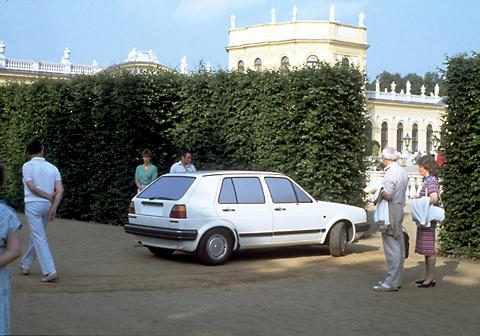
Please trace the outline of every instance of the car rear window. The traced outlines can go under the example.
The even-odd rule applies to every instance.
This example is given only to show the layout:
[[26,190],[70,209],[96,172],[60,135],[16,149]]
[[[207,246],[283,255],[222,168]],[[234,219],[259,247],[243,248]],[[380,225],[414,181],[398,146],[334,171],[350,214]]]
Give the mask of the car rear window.
[[193,183],[195,179],[194,177],[165,176],[164,176],[159,178],[152,184],[137,196],[139,198],[155,199],[172,200],[178,200],[183,197]]

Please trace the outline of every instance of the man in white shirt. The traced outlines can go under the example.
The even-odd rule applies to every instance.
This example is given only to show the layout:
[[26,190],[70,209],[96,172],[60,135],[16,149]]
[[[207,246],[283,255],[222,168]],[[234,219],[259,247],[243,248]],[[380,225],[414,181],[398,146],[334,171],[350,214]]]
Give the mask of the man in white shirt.
[[58,169],[53,165],[44,159],[44,147],[41,141],[34,139],[27,147],[27,151],[31,156],[31,160],[25,163],[22,168],[25,198],[25,212],[30,229],[30,238],[28,247],[21,261],[20,267],[24,275],[28,275],[31,267],[36,257],[38,258],[43,275],[42,281],[47,282],[56,281],[58,277],[53,259],[48,243],[46,232],[46,228],[47,222],[55,219],[58,207],[62,198],[64,189]]
[[192,159],[192,154],[188,151],[182,151],[181,155],[181,159],[180,161],[175,163],[171,166],[170,173],[178,173],[191,172],[195,172],[196,170],[195,166],[191,163]]
[[373,286],[374,291],[396,291],[401,287],[401,283],[403,276],[405,253],[405,249],[403,237],[403,230],[404,208],[406,201],[406,192],[408,184],[408,175],[405,169],[397,163],[398,153],[394,148],[388,147],[382,150],[382,162],[385,167],[385,173],[382,184],[383,189],[380,195],[380,197],[388,201],[390,206],[388,208],[394,211],[390,214],[390,225],[386,227],[389,229],[382,233],[382,238],[387,268],[387,274],[384,280]]

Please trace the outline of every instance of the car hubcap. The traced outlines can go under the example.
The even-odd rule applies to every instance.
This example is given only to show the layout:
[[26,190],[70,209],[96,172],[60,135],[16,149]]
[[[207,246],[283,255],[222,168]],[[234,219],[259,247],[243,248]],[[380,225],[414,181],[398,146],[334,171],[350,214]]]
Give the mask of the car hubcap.
[[221,258],[225,255],[227,247],[227,242],[225,238],[223,236],[219,235],[214,235],[208,240],[208,244],[207,246],[209,255],[216,259],[220,259]]

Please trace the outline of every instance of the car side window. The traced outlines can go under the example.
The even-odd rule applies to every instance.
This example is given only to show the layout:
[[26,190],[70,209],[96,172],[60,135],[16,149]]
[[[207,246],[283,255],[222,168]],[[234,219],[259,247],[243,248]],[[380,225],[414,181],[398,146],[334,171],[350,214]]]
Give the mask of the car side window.
[[265,199],[262,187],[259,178],[255,177],[236,177],[234,178],[225,178],[222,183],[218,201],[221,204],[265,204]]
[[237,203],[237,199],[234,188],[233,183],[231,178],[225,178],[222,183],[221,192],[220,190],[219,198],[218,202],[221,204],[235,204]]
[[266,177],[265,179],[271,195],[272,199],[274,203],[297,203],[297,198],[294,189],[289,179],[283,178],[276,178]]
[[294,183],[292,183],[297,197],[299,203],[312,203],[312,199],[301,189]]

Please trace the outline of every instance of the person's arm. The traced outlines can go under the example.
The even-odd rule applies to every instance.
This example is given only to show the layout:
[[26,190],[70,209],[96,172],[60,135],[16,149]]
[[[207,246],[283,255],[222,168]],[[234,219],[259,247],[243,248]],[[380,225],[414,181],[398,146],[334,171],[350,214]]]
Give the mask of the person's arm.
[[9,264],[16,259],[21,255],[21,251],[19,235],[18,231],[14,231],[7,236],[6,246],[5,250],[1,253],[0,254],[0,267],[3,267]]
[[138,190],[142,190],[142,186],[139,180],[140,180],[140,176],[139,167],[137,167],[135,173],[135,184]]
[[49,194],[38,188],[37,188],[32,180],[30,180],[26,182],[27,186],[32,193],[39,197],[44,198],[52,202],[53,202],[55,197],[55,193],[51,194]]
[[429,194],[429,204],[432,205],[436,204],[439,200],[438,193],[436,192],[434,192]]
[[57,213],[58,207],[62,199],[64,191],[64,188],[61,180],[56,180],[55,183],[55,195],[53,201],[53,203],[49,211],[48,216],[48,220],[53,221],[55,218]]

